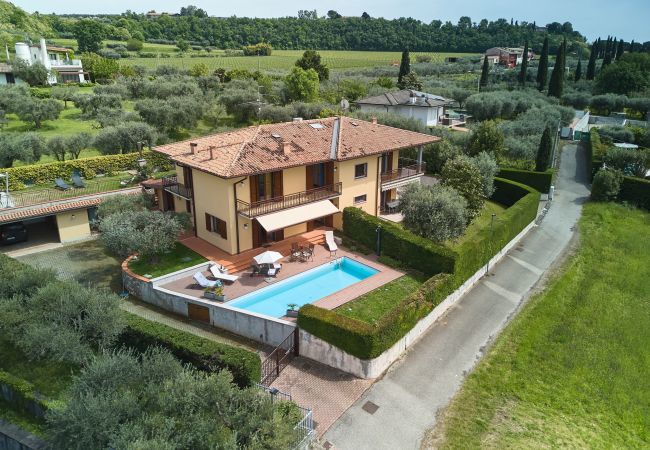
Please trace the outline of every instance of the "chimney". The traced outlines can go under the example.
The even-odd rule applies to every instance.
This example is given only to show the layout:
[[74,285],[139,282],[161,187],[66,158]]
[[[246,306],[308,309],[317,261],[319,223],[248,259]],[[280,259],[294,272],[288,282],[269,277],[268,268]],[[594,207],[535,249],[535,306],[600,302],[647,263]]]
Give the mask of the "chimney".
[[372,124],[377,125],[378,121],[376,116],[373,116],[371,120],[372,120]]
[[214,157],[213,152],[215,147],[214,146],[210,146],[209,149],[210,159],[211,161]]
[[293,117],[293,121],[294,123],[298,122],[302,122],[303,120],[303,118],[301,117],[295,117],[294,119]]
[[197,143],[192,142],[190,145],[191,154],[194,155],[196,152]]
[[282,141],[281,143],[283,154],[287,155],[288,154],[291,152],[291,143],[288,141]]
[[51,67],[50,64],[49,55],[48,57],[46,42],[44,38],[41,38],[40,41],[41,61],[44,66],[49,69]]

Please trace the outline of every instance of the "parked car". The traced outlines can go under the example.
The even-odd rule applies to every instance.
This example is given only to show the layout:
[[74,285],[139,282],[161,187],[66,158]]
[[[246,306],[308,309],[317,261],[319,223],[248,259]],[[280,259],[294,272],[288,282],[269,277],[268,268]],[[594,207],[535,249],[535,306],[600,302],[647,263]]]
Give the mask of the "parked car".
[[13,223],[4,225],[0,225],[0,245],[8,245],[20,242],[24,242],[27,241],[28,237],[27,229],[23,222],[17,222]]

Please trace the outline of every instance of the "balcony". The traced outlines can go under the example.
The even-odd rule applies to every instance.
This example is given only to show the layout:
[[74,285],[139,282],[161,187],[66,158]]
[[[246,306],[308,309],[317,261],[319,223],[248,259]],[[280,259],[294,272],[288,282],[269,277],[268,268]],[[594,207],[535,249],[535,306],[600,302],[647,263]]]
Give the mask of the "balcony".
[[241,215],[248,218],[253,218],[286,209],[322,200],[330,199],[340,196],[342,191],[342,185],[340,182],[330,185],[328,185],[305,191],[295,193],[270,199],[251,203],[240,200],[237,201],[237,212]]
[[162,178],[162,185],[164,190],[172,194],[183,198],[187,200],[192,200],[192,189],[178,182],[177,176],[168,176]]
[[70,59],[66,60],[50,60],[50,63],[53,68],[59,68],[68,67],[81,68],[82,64],[81,60],[75,59]]
[[381,174],[381,183],[382,191],[390,189],[404,185],[416,180],[420,177],[424,175],[426,167],[426,163],[418,163],[417,161],[403,158],[399,158],[398,169]]

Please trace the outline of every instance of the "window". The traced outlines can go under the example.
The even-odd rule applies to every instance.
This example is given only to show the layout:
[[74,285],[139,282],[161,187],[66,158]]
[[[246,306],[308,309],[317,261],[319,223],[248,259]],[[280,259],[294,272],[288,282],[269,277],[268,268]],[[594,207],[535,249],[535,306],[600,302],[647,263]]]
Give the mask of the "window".
[[367,177],[367,163],[362,163],[364,164],[359,164],[355,165],[355,179],[358,178],[362,178]]
[[213,232],[220,235],[223,239],[227,239],[227,226],[226,222],[207,213],[205,214],[206,224],[206,228],[208,231]]
[[363,195],[362,195],[354,197],[354,201],[353,199],[355,205],[365,203],[367,200],[367,195],[365,194]]

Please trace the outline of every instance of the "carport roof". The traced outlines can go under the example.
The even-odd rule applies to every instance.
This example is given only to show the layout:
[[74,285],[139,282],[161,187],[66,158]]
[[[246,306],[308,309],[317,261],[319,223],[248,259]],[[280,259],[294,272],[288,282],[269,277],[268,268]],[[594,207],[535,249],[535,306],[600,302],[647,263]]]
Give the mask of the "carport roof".
[[98,205],[103,200],[100,198],[94,198],[92,199],[82,200],[60,204],[47,206],[24,208],[16,208],[4,213],[0,213],[0,224],[13,222],[31,218],[47,216],[67,211],[86,208]]

